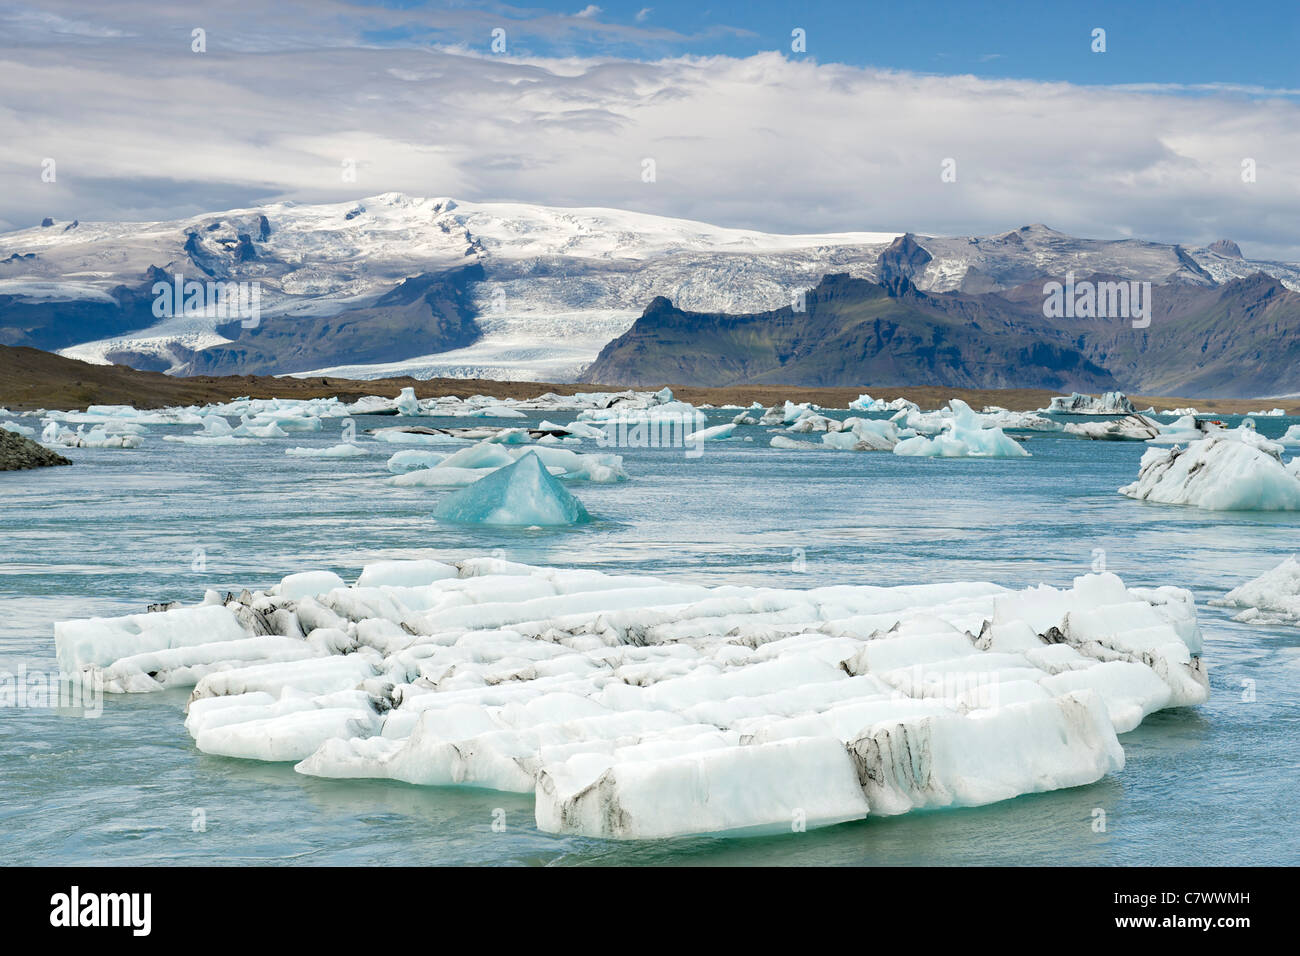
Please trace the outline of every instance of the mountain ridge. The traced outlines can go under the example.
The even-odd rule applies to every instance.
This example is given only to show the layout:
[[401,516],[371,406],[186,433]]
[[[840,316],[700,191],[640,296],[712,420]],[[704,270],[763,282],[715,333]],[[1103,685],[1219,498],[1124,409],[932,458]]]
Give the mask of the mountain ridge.
[[[1136,240],[1079,239],[1037,223],[989,236],[935,237],[906,231],[778,235],[621,210],[471,202],[388,193],[347,202],[316,204],[279,203],[151,223],[58,223],[0,234],[0,344],[37,346],[93,362],[117,361],[176,374],[231,373],[320,374],[356,378],[402,375],[576,381],[610,342],[629,330],[655,295],[666,294],[687,312],[749,314],[777,309],[829,275],[842,274],[886,284],[903,278],[926,294],[953,293],[955,315],[964,296],[1008,295],[1057,275],[1109,275],[1171,288],[1212,288],[1262,269],[1292,290],[1300,289],[1300,266],[1247,260],[1229,239],[1201,248]],[[258,283],[261,315],[251,331],[223,319],[192,315],[154,316],[149,308],[151,285],[179,274],[202,281]],[[400,307],[389,298],[412,280],[441,287],[445,293],[425,305]],[[476,265],[482,274],[463,278]]]

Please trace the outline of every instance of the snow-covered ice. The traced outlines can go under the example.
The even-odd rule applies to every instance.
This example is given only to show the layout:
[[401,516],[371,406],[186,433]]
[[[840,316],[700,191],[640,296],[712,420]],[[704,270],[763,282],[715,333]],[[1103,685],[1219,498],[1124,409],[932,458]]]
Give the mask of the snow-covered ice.
[[[1089,784],[1125,765],[1119,738],[1155,710],[1204,702],[1209,688],[1192,595],[1178,588],[1126,588],[1114,574],[1080,576],[1067,590],[1043,586],[1017,591],[985,583],[941,583],[894,587],[851,585],[801,590],[693,584],[477,558],[460,561],[387,561],[367,566],[354,587],[327,570],[294,574],[268,590],[223,597],[210,590],[201,604],[124,617],[63,622],[54,627],[58,660],[67,672],[91,671],[115,694],[193,685],[186,726],[200,751],[256,760],[295,761],[298,772],[322,777],[391,779],[427,786],[469,786],[534,794],[537,824],[545,831],[621,839],[779,832],[925,808],[980,805],[1028,793]],[[534,455],[516,465],[547,476]]]

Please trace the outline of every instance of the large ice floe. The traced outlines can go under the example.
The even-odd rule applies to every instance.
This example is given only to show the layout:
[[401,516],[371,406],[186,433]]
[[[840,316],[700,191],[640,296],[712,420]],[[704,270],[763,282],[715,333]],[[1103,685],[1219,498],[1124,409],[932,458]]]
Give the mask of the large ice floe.
[[1268,572],[1228,592],[1223,598],[1209,600],[1211,605],[1242,609],[1233,619],[1238,621],[1258,623],[1287,623],[1300,624],[1300,562],[1293,555]]
[[[552,527],[573,525],[591,521],[586,508],[546,469],[536,450],[530,450],[517,459],[442,499],[433,513],[439,520],[457,523],[517,527]],[[431,470],[440,471],[441,465]]]
[[1209,510],[1236,510],[1285,511],[1300,510],[1300,476],[1284,464],[1281,457],[1283,446],[1259,435],[1253,428],[1241,427],[1210,435],[1182,446],[1151,448],[1141,457],[1138,480],[1119,489],[1120,493],[1133,498],[1169,504],[1193,505]]
[[528,566],[476,557],[451,565],[431,560],[371,564],[351,588],[330,571],[296,573],[264,591],[206,595],[200,605],[55,624],[58,661],[64,670],[102,679],[111,694],[193,686],[185,725],[201,752],[244,759],[295,762],[298,772],[322,777],[391,779],[426,786],[464,786],[535,794],[536,824],[545,831],[621,839],[780,832],[926,808],[981,805],[1030,793],[1088,784],[1124,767],[1119,738],[1155,710],[1204,702],[1208,685],[1192,595],[1178,587],[1128,588],[1113,573],[1079,577],[1067,590],[1044,586],[1017,591],[986,583],[941,583],[898,587],[834,586],[801,591],[741,586],[708,587],[641,576]]
[[893,454],[914,457],[967,457],[1022,458],[1031,455],[1016,440],[1006,435],[999,426],[987,426],[983,415],[973,411],[965,402],[955,399],[949,401],[950,417],[943,419],[942,430],[932,438],[922,434],[899,441],[893,448]]

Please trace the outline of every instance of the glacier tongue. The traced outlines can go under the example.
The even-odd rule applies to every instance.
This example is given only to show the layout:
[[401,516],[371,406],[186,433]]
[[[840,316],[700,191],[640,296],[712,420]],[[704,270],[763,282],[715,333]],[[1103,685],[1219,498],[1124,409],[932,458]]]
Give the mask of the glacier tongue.
[[[298,772],[324,777],[389,779],[430,786],[460,785],[535,794],[537,824],[542,830],[618,839],[781,832],[924,808],[979,805],[1028,793],[1088,784],[1125,765],[1118,737],[1157,709],[1203,703],[1209,690],[1192,596],[1178,588],[1129,589],[1113,574],[1080,576],[1068,590],[1044,586],[1018,591],[984,583],[825,587],[802,591],[740,586],[705,587],[641,576],[538,567],[482,558],[451,563],[386,561],[367,567],[352,587],[325,570],[294,573],[274,588],[141,615],[56,624],[59,664],[123,693],[193,685],[186,727],[200,751],[249,759],[296,762]],[[534,455],[512,465],[550,479]]]

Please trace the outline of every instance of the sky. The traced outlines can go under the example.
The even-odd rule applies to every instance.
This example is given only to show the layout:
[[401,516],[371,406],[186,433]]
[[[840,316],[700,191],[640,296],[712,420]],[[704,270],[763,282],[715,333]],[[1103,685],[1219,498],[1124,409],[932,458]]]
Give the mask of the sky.
[[147,0],[0,0],[0,230],[31,227],[45,216],[71,220],[160,220],[278,201],[345,201],[381,193],[624,208],[776,232],[907,231],[932,235],[988,235],[1037,221],[1076,235],[1201,244],[1232,237],[1251,258],[1300,259],[1300,2],[1103,2],[654,2],[582,4],[328,0],[228,0],[212,3]]

